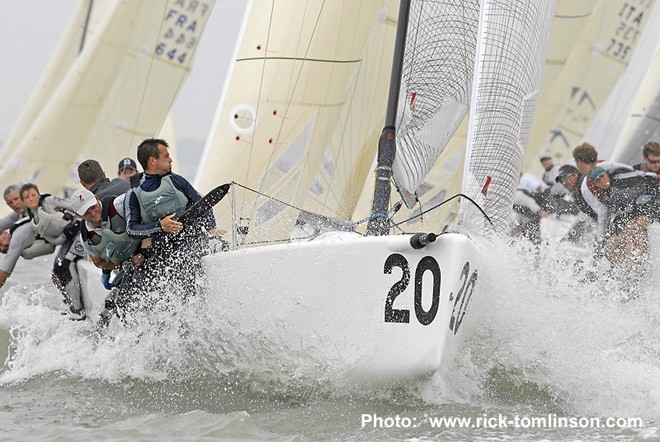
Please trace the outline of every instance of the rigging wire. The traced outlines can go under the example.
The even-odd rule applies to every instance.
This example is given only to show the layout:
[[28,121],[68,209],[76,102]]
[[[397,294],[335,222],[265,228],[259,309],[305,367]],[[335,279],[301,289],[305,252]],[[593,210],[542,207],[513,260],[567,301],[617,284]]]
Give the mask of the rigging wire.
[[[385,214],[373,214],[353,223],[346,224],[342,224],[327,217],[322,215],[313,213],[274,197],[268,195],[239,183],[231,181],[231,184],[269,199],[288,207],[299,211],[302,213],[308,213],[322,218],[332,223],[341,231],[349,231],[363,235],[363,234],[353,229],[358,226],[378,217],[382,217],[386,218],[391,228],[396,228],[402,233],[406,233],[401,227],[401,225],[432,211],[456,198],[463,197],[473,204],[483,215],[486,220],[493,226],[493,223],[484,210],[480,207],[478,203],[468,196],[462,193],[456,194],[431,207],[400,222],[394,223],[391,217],[402,207],[403,201],[398,202]],[[251,242],[247,244],[257,244],[289,242],[290,238],[289,239],[274,240]],[[296,238],[298,239],[310,239],[318,236],[318,233],[306,237]]]

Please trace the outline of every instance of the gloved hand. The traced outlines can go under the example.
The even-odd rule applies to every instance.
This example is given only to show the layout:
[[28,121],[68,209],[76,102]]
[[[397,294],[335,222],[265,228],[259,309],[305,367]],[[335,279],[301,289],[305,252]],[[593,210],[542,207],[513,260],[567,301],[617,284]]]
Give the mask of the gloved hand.
[[101,280],[103,285],[107,290],[111,290],[114,286],[110,281],[110,272],[107,273],[104,271],[101,276]]
[[77,235],[80,231],[80,225],[79,221],[74,221],[76,222],[71,223],[64,228],[63,233],[67,239],[71,239]]

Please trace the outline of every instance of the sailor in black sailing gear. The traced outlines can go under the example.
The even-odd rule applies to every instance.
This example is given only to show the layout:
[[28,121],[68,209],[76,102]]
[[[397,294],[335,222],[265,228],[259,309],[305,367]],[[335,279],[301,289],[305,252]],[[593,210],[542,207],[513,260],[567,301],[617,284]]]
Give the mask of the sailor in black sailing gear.
[[645,143],[642,149],[642,153],[644,161],[633,166],[634,170],[639,170],[643,172],[650,173],[657,175],[660,175],[660,143],[654,141],[650,141]]
[[78,175],[82,186],[100,198],[110,195],[115,197],[126,193],[130,188],[130,184],[127,179],[115,178],[112,181],[107,178],[105,173],[98,162],[92,159],[89,159],[82,162],[78,167]]
[[185,226],[175,219],[189,206],[200,200],[201,196],[185,178],[171,172],[172,161],[166,141],[159,139],[146,139],[138,146],[137,153],[138,160],[144,171],[141,177],[139,187],[131,189],[126,196],[125,207],[125,215],[128,235],[132,238],[140,240],[147,238],[152,238],[152,254],[141,268],[135,270],[129,283],[122,285],[118,298],[118,306],[132,304],[141,292],[150,291],[165,292],[180,291],[182,296],[194,293],[195,278],[201,269],[200,259],[208,250],[208,232],[215,229],[215,220],[211,209],[193,225]]
[[37,235],[51,245],[60,245],[59,251],[55,259],[51,276],[54,284],[64,297],[64,301],[69,307],[69,319],[80,320],[87,318],[82,299],[82,293],[76,264],[78,260],[86,255],[79,235],[80,223],[75,217],[73,208],[69,200],[46,194],[41,195],[35,184],[29,183],[22,186],[20,190],[21,196],[28,210],[29,217],[32,221],[32,227]]

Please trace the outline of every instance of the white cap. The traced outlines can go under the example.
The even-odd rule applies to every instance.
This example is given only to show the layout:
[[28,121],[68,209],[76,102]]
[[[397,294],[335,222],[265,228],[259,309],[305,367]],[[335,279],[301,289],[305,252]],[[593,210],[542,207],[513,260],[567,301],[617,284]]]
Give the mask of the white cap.
[[73,193],[70,199],[75,212],[80,216],[83,216],[90,207],[94,206],[97,202],[96,196],[90,191],[86,189],[81,189],[83,190],[78,190]]

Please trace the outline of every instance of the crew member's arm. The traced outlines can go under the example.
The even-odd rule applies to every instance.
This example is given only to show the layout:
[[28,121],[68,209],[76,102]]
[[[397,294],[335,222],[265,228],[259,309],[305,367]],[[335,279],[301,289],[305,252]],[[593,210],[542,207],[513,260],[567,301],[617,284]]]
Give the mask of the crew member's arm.
[[[186,195],[189,201],[189,206],[202,199],[202,197],[199,193],[186,179],[179,175],[172,174],[172,182],[176,188]],[[213,214],[213,210],[209,209],[202,220],[201,224],[209,231],[216,228],[216,222]]]
[[7,215],[0,217],[0,232],[11,228],[13,224],[21,218],[21,215],[13,211]]
[[34,242],[35,236],[30,224],[24,224],[16,229],[13,233],[11,238],[6,256],[0,261],[0,287],[2,287],[12,272],[23,250],[29,247]]

